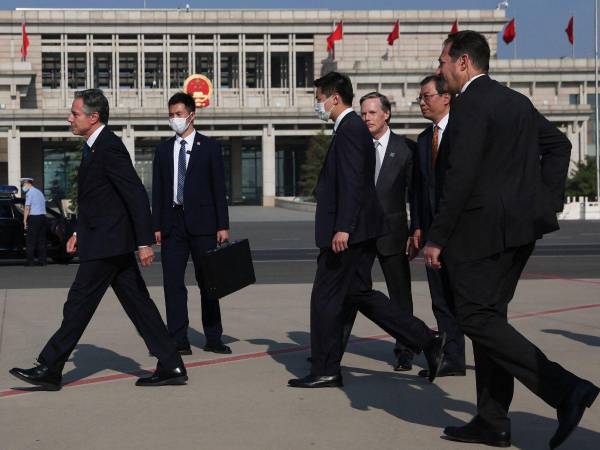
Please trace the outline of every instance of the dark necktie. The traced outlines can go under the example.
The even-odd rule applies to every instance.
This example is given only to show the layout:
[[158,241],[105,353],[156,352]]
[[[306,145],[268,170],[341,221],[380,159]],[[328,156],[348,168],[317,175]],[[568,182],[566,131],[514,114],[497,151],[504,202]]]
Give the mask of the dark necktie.
[[178,175],[177,190],[177,194],[176,198],[179,205],[183,205],[184,193],[183,194],[184,187],[186,168],[186,140],[181,140],[178,162]]
[[435,168],[436,161],[438,152],[439,140],[438,141],[439,135],[439,127],[436,125],[434,125],[431,154],[431,164],[432,168]]
[[83,147],[82,156],[82,160],[84,160],[88,159],[91,155],[91,149],[89,145],[85,142]]

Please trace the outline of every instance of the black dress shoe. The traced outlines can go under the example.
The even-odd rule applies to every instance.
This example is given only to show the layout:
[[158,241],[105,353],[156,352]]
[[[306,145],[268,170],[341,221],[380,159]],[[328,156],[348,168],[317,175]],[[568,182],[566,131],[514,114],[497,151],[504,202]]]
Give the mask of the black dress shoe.
[[[466,376],[466,369],[462,366],[458,366],[451,363],[444,359],[441,364],[436,377],[461,376]],[[421,377],[428,378],[429,376],[429,372],[428,368],[423,370],[419,371],[418,375]]]
[[13,368],[9,371],[9,373],[21,380],[36,386],[40,386],[50,391],[57,391],[61,389],[62,374],[52,373],[48,367],[42,363],[37,366],[29,369]]
[[232,352],[229,346],[227,346],[222,343],[213,344],[209,344],[207,343],[203,348],[203,350],[207,352],[211,352],[221,354],[231,354]]
[[288,386],[292,387],[301,388],[314,388],[337,387],[343,387],[343,382],[341,374],[330,376],[321,376],[309,375],[302,378],[292,379],[288,381]]
[[181,366],[174,369],[167,370],[159,366],[151,376],[139,378],[136,382],[136,386],[150,386],[181,385],[185,385],[188,378],[185,367]]
[[511,439],[510,432],[499,432],[491,430],[475,417],[471,422],[461,427],[445,427],[443,439],[467,443],[477,443],[495,447],[511,447]]
[[428,377],[429,381],[433,382],[440,368],[443,356],[443,350],[446,338],[446,333],[442,332],[443,333],[435,333],[433,337],[423,350],[424,355],[427,361],[429,370]]
[[413,357],[411,353],[401,352],[396,355],[396,361],[394,365],[394,371],[408,371],[412,370],[412,363]]
[[600,388],[585,380],[580,380],[570,394],[565,399],[557,409],[557,415],[559,423],[557,430],[551,439],[549,444],[551,449],[555,449],[565,441],[578,425],[585,411],[586,407],[590,407],[600,392]]

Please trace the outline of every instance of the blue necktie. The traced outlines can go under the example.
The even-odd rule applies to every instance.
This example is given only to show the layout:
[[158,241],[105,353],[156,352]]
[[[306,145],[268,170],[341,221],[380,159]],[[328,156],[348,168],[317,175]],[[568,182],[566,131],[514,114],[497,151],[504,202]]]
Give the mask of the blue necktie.
[[186,144],[186,140],[181,140],[178,162],[178,175],[177,190],[177,194],[176,198],[179,205],[183,205],[183,201],[184,197],[183,193],[184,187],[186,168],[186,149],[185,151]]
[[91,153],[91,149],[89,145],[85,141],[83,148],[82,156],[82,160],[85,160],[90,157]]

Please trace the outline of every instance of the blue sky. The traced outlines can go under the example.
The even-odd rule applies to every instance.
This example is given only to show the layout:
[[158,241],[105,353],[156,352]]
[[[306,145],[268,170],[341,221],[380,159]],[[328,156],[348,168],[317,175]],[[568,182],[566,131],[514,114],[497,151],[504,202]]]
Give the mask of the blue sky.
[[[571,47],[567,40],[564,30],[571,15],[575,15],[575,53],[577,57],[593,57],[594,49],[594,0],[509,0],[508,17],[516,17],[517,29],[517,54],[519,58],[531,58],[562,57],[571,55]],[[403,0],[399,1],[385,0],[333,0],[327,1],[305,0],[219,0],[219,8],[286,8],[361,9],[366,9],[365,4],[369,4],[369,9],[494,9],[499,0]],[[2,9],[13,9],[19,7],[42,8],[64,8],[73,6],[73,0],[2,0]],[[147,8],[172,8],[183,7],[188,2],[192,8],[214,7],[216,2],[193,0],[146,0]],[[86,7],[113,8],[142,8],[144,0],[108,0],[87,3]],[[499,56],[503,58],[513,58],[513,44],[507,46],[500,41]]]

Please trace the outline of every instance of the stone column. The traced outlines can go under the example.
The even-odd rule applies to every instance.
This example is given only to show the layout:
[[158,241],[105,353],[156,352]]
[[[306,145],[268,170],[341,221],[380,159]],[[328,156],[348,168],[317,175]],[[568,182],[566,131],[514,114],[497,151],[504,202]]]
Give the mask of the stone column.
[[8,180],[8,184],[19,187],[19,180],[21,177],[21,153],[20,132],[18,128],[11,128],[7,134],[7,150]]
[[242,203],[242,193],[241,189],[242,181],[242,141],[240,137],[236,137],[231,139],[231,186],[231,204]]
[[132,161],[135,165],[135,136],[134,129],[130,126],[124,126],[122,133],[122,140],[128,151],[130,155]]
[[263,126],[262,141],[262,149],[263,191],[263,199],[262,204],[266,207],[271,207],[275,206],[276,182],[276,165],[275,142],[275,137],[273,128],[271,124]]

